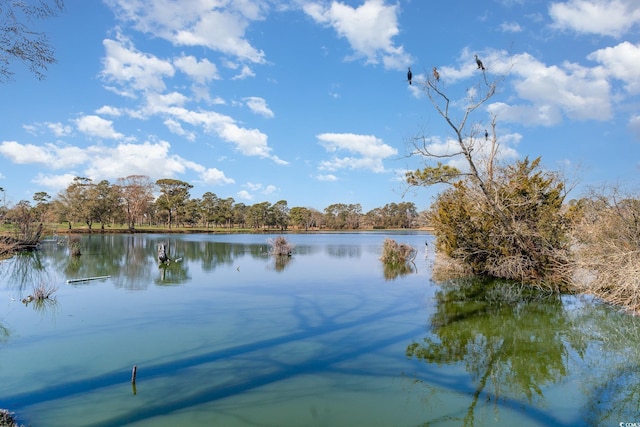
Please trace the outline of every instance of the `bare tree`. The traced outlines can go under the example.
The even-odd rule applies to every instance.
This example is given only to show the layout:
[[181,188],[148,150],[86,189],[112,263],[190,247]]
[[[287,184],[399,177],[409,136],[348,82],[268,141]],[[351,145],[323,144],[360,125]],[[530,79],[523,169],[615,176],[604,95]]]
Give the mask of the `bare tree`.
[[135,225],[153,202],[153,193],[154,185],[148,176],[142,175],[131,175],[124,178],[118,179],[120,194],[126,214],[127,222],[130,230],[134,229]]
[[0,0],[0,84],[11,80],[14,73],[11,69],[11,63],[16,60],[22,61],[39,80],[43,80],[48,66],[57,62],[55,58],[53,49],[46,34],[35,31],[31,25],[36,19],[46,19],[57,16],[64,8],[64,0]]
[[[445,153],[433,149],[430,138],[423,136],[414,139],[412,155],[422,156],[427,162],[427,167],[406,173],[409,186],[427,186],[442,183],[452,186],[439,196],[432,210],[432,217],[436,230],[436,245],[439,250],[471,267],[474,273],[535,283],[567,283],[560,267],[566,260],[567,250],[564,223],[561,211],[565,187],[558,174],[541,170],[539,157],[531,162],[528,158],[509,164],[498,164],[497,160],[500,147],[496,130],[497,117],[491,115],[489,127],[471,121],[472,114],[477,111],[495,95],[499,84],[505,80],[507,74],[499,75],[493,81],[489,81],[487,69],[479,60],[476,84],[466,90],[466,99],[452,101],[445,91],[441,80],[446,80],[442,74],[428,76],[424,82],[417,82],[454,135],[451,151]],[[464,171],[443,162],[462,157],[467,167]]]

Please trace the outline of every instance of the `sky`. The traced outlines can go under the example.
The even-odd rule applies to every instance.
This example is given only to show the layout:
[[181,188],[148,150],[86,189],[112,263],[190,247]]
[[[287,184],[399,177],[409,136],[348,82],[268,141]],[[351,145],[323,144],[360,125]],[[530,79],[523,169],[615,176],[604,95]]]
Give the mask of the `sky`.
[[[541,157],[545,169],[563,172],[576,185],[569,197],[582,197],[590,186],[637,184],[640,171],[640,4],[639,0],[488,0],[484,1],[382,0],[65,0],[65,9],[58,17],[29,23],[34,30],[47,33],[58,61],[46,70],[46,80],[38,81],[21,62],[12,63],[13,80],[0,85],[0,184],[9,205],[43,191],[54,197],[77,176],[112,182],[130,175],[148,175],[151,179],[172,178],[191,183],[193,199],[207,192],[248,205],[286,200],[289,207],[302,206],[322,210],[333,203],[360,203],[364,212],[390,203],[413,202],[419,210],[427,209],[442,188],[407,188],[404,172],[425,166],[425,158],[410,155],[417,139],[435,153],[449,153],[453,135],[419,86],[435,66],[440,72],[440,88],[452,97],[451,114],[459,118],[465,96],[477,89],[482,77],[473,56],[481,57],[489,80],[501,79],[496,94],[470,116],[468,129],[486,129],[495,115],[501,161]],[[407,82],[407,67],[413,70],[413,85]],[[445,161],[460,166],[456,158]]]

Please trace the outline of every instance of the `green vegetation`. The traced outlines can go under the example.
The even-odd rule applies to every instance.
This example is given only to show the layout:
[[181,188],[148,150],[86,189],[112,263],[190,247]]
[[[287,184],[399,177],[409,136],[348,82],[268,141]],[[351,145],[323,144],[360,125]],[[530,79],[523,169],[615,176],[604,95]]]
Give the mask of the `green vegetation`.
[[114,185],[105,180],[95,183],[90,178],[76,177],[70,185],[53,198],[43,191],[34,195],[33,202],[22,200],[12,207],[6,205],[0,206],[0,231],[7,233],[17,233],[16,237],[24,241],[44,223],[44,233],[51,234],[66,232],[93,232],[98,224],[101,231],[123,232],[150,231],[208,232],[215,231],[237,231],[242,232],[304,230],[338,230],[388,228],[416,228],[425,226],[424,216],[419,215],[413,203],[391,203],[363,214],[361,204],[332,204],[322,212],[309,207],[289,207],[286,199],[274,203],[262,202],[251,205],[236,203],[233,198],[221,198],[211,192],[207,192],[200,198],[192,198],[189,191],[193,186],[183,181],[172,179],[160,179],[154,183],[147,176],[134,175],[118,180]]

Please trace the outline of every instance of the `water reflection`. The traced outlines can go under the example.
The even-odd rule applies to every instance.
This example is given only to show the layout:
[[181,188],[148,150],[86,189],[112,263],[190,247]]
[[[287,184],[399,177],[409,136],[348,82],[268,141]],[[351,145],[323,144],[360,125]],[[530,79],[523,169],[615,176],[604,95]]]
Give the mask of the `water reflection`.
[[[613,328],[610,319],[598,318],[606,313],[610,318],[612,313],[609,307],[584,307],[576,311],[568,311],[560,296],[547,294],[503,284],[461,280],[445,284],[436,294],[436,309],[430,320],[430,334],[421,341],[411,343],[406,349],[406,356],[432,364],[463,366],[470,376],[473,386],[472,398],[464,416],[456,420],[466,426],[474,425],[479,402],[492,401],[496,411],[503,404],[533,408],[546,406],[545,390],[562,383],[570,372],[570,364],[578,360],[589,365],[589,375],[584,388],[588,403],[586,410],[585,421],[599,425],[609,422],[619,423],[622,415],[640,413],[640,376],[635,368],[640,358],[633,354],[628,341],[613,341],[609,330],[602,330],[603,324],[608,329]],[[604,358],[600,355],[594,359],[588,354],[589,346],[605,337],[611,357]],[[638,342],[638,321],[629,322],[629,316],[620,316],[627,323],[613,326],[618,332],[629,328],[631,322],[635,336],[632,342]],[[604,411],[604,406],[613,408]]]
[[19,294],[22,298],[22,292],[28,291],[37,284],[50,282],[51,278],[40,252],[36,251],[18,253],[9,260],[3,264],[3,274],[5,274],[11,287],[19,291]]
[[436,294],[436,310],[430,320],[432,333],[420,342],[414,342],[407,347],[407,356],[435,364],[462,364],[471,376],[474,389],[473,398],[462,421],[464,425],[474,425],[475,410],[480,398],[491,400],[497,406],[501,400],[523,400],[530,404],[539,404],[536,399],[544,399],[543,388],[562,380],[567,374],[566,359],[571,348],[579,354],[584,354],[586,344],[576,329],[571,328],[559,296],[541,294],[516,285],[470,281],[459,281],[446,284]]
[[393,264],[389,263],[383,263],[383,273],[386,280],[394,280],[400,277],[408,274],[412,274],[417,271],[416,265],[412,261],[407,263],[397,263]]

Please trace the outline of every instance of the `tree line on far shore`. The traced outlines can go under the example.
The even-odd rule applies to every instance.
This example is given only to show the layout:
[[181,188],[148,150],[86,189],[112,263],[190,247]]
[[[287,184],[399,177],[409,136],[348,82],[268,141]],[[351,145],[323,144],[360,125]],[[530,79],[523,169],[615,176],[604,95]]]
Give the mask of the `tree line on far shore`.
[[130,231],[141,226],[172,228],[177,227],[265,229],[288,230],[346,230],[395,228],[408,229],[425,226],[425,213],[419,214],[413,202],[390,203],[364,213],[359,203],[348,204],[336,203],[326,207],[323,212],[309,207],[289,207],[285,199],[272,204],[266,201],[249,205],[235,201],[232,197],[222,198],[211,192],[206,192],[199,198],[192,198],[190,194],[191,184],[177,179],[160,179],[154,182],[146,175],[133,175],[117,180],[116,184],[105,180],[96,183],[86,177],[76,177],[70,185],[55,197],[43,192],[34,193],[32,201],[22,200],[11,206],[0,206],[0,221],[11,224],[17,233],[26,239],[40,223],[67,223],[70,230],[79,227],[93,229],[96,223],[101,227],[125,224]]

